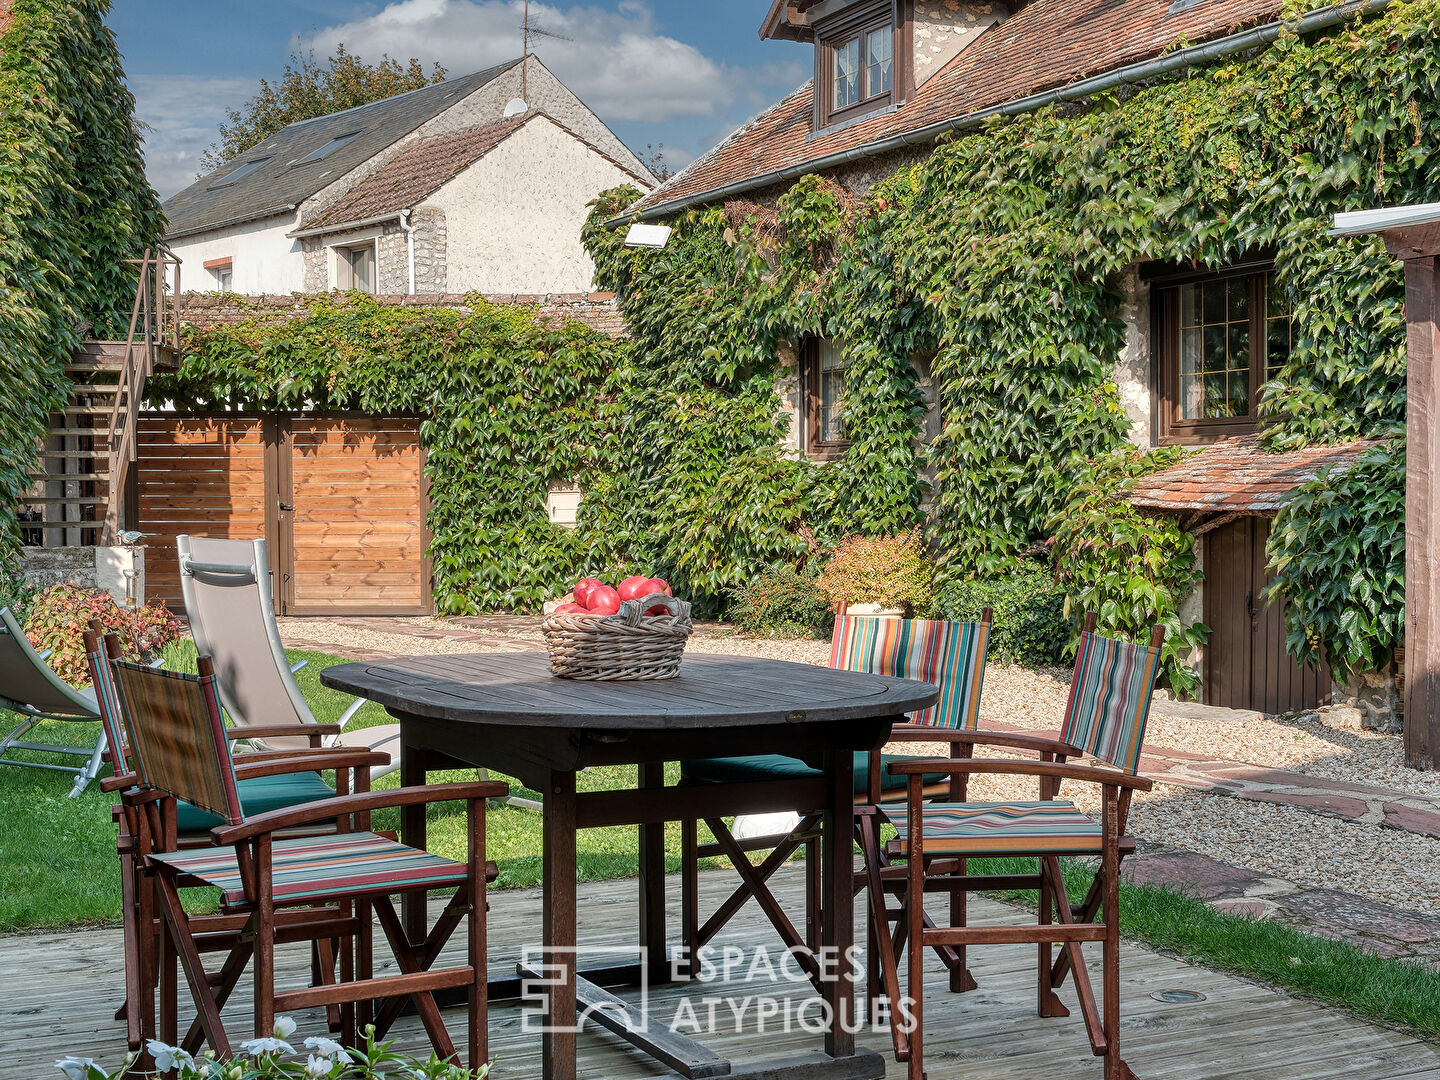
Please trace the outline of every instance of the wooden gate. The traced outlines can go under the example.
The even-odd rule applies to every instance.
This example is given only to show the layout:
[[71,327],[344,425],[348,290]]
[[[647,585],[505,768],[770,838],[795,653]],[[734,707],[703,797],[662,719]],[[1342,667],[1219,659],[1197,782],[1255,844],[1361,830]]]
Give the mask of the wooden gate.
[[177,609],[182,606],[173,537],[183,533],[230,538],[266,538],[269,544],[277,612],[290,615],[427,614],[431,606],[423,456],[416,420],[328,415],[179,417],[151,415],[140,421],[138,466],[130,505],[136,508],[132,525],[147,536],[147,593]]
[[1272,713],[1297,711],[1321,705],[1330,695],[1330,675],[1327,668],[1300,667],[1285,649],[1284,603],[1266,603],[1265,590],[1272,579],[1267,576],[1265,546],[1271,522],[1263,517],[1244,517],[1206,533],[1204,555],[1204,622],[1212,628],[1205,659],[1205,700],[1207,704]]

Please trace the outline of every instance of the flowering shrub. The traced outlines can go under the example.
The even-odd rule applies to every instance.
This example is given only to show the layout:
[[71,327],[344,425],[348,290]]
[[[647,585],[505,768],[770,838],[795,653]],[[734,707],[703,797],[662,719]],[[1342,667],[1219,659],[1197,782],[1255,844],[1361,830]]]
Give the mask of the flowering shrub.
[[[297,1027],[290,1017],[278,1017],[272,1037],[249,1040],[240,1044],[241,1055],[225,1063],[208,1052],[198,1059],[182,1049],[151,1039],[145,1048],[155,1063],[156,1072],[137,1075],[174,1075],[180,1080],[395,1080],[483,1080],[490,1073],[490,1062],[473,1071],[431,1055],[425,1060],[391,1051],[393,1042],[375,1043],[373,1025],[366,1028],[364,1049],[346,1047],[326,1037],[306,1037],[303,1056],[289,1041]],[[139,1055],[130,1055],[115,1073],[108,1073],[90,1058],[68,1057],[54,1063],[68,1080],[116,1080],[137,1074],[130,1071]]]
[[743,631],[750,634],[784,638],[825,637],[834,625],[835,614],[817,585],[817,575],[812,569],[797,570],[787,565],[761,575],[751,584],[733,592],[727,616]]
[[918,529],[903,534],[877,537],[853,535],[844,538],[818,578],[818,588],[833,603],[874,603],[886,608],[907,607],[916,616],[928,615],[932,597],[932,564]]
[[133,660],[149,660],[155,658],[165,646],[179,639],[184,624],[159,602],[136,608],[121,607],[107,592],[60,583],[45,590],[31,600],[24,626],[30,642],[39,651],[52,650],[48,662],[61,678],[78,686],[89,682],[84,651],[83,634],[92,619],[98,619],[106,631],[118,634],[125,658]]

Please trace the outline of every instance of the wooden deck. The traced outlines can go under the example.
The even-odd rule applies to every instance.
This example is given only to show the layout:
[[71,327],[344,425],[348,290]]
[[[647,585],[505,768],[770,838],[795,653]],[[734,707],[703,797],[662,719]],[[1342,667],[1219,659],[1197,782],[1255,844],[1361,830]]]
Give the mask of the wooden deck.
[[[1126,1059],[1142,1080],[1324,1080],[1342,1077],[1370,1080],[1440,1080],[1440,1049],[1426,1042],[1251,983],[1128,945],[1122,962]],[[113,1067],[123,1056],[124,1027],[111,1019],[121,987],[121,944],[118,930],[0,937],[0,1077],[17,1080],[58,1076],[51,1065],[65,1053],[92,1056]],[[946,993],[937,961],[926,999],[927,1059],[930,1080],[1101,1077],[1100,1059],[1092,1058],[1068,986],[1061,996],[1072,1008],[1071,1018],[1040,1020],[1034,1015],[1033,946],[996,946],[972,952],[971,962],[981,988],[964,996]],[[581,886],[580,927],[581,945],[621,951],[634,939],[636,920],[633,880]],[[716,1011],[725,1031],[701,1040],[734,1060],[819,1049],[819,1037],[797,1030],[786,1033],[773,1017],[760,1030],[753,1005],[737,1031],[728,1007]],[[512,972],[522,944],[539,940],[540,898],[537,891],[492,893],[491,962],[494,973]],[[522,1005],[508,1002],[491,1009],[491,1040],[496,1080],[529,1080],[539,1076],[539,1036],[523,1032]],[[766,995],[788,1000],[792,1009],[812,998],[807,985],[749,983],[668,986],[651,993],[651,1011],[668,1023],[680,997],[689,995],[703,1020],[705,997]],[[620,1080],[667,1074],[610,1035],[588,1028],[580,1038],[581,1076]],[[748,963],[762,944],[778,961],[779,941],[751,903],[718,944],[743,947]],[[225,1014],[236,1041],[249,1036],[250,1004],[242,988]],[[305,952],[282,951],[281,984],[296,985],[308,967]],[[786,870],[776,893],[791,911],[802,908],[799,876]],[[417,1020],[406,1018],[395,1030],[405,1046],[420,1051],[426,1042]],[[735,875],[718,871],[702,875],[702,897],[717,899]],[[904,1076],[888,1055],[888,1037],[867,1031],[858,1040],[891,1060],[889,1078]],[[1205,999],[1189,1004],[1168,1004],[1151,996],[1170,989],[1197,991]],[[995,902],[976,903],[977,921],[1002,922],[1012,911]],[[319,1016],[301,1013],[299,1038],[323,1031]],[[463,1008],[445,1014],[458,1043],[463,1031]],[[678,926],[678,882],[670,881],[671,926]]]

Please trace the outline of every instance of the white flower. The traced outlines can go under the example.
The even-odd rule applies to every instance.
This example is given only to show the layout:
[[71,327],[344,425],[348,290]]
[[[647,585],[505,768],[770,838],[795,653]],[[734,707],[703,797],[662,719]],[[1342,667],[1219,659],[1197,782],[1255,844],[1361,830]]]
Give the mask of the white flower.
[[322,1080],[330,1075],[335,1066],[335,1062],[328,1057],[311,1054],[307,1060],[305,1076],[310,1080]]
[[55,1062],[55,1067],[63,1072],[69,1080],[89,1080],[94,1063],[94,1059],[86,1057],[66,1056],[68,1057]]
[[274,1025],[273,1036],[277,1039],[284,1040],[288,1039],[293,1035],[297,1028],[297,1023],[291,1018],[287,1016],[276,1017]]
[[249,1040],[240,1044],[240,1050],[243,1054],[256,1058],[269,1054],[283,1053],[291,1056],[296,1052],[289,1043],[278,1037],[276,1038],[265,1038]]
[[147,1041],[146,1050],[154,1060],[157,1072],[163,1074],[178,1068],[194,1068],[194,1061],[192,1056],[181,1048],[168,1045],[158,1040],[151,1039]]
[[341,1043],[328,1038],[311,1036],[305,1039],[304,1045],[307,1050],[312,1050],[323,1057],[330,1058],[347,1064],[352,1060]]

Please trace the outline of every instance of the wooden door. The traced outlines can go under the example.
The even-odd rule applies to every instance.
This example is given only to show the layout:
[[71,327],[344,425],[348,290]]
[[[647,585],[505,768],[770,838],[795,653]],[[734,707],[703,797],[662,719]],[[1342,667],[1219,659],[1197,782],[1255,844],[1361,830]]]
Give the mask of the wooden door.
[[198,416],[151,415],[141,419],[131,525],[146,534],[147,596],[164,600],[173,610],[183,609],[174,539],[180,533],[235,539],[265,538],[269,546],[277,613],[293,615],[416,615],[430,612],[430,573],[425,526],[427,507],[418,421],[347,416]]
[[426,614],[430,609],[430,575],[426,552],[426,500],[418,420],[324,416],[281,418],[277,508],[283,545],[275,564],[280,573],[279,600],[281,613],[296,615],[368,614]]
[[1204,553],[1204,620],[1211,628],[1205,663],[1205,703],[1277,714],[1315,707],[1329,698],[1330,676],[1327,668],[1300,667],[1287,652],[1283,602],[1267,603],[1264,592],[1272,579],[1267,575],[1265,547],[1270,524],[1268,519],[1246,516],[1206,533]]
[[152,415],[140,418],[137,427],[137,463],[134,472],[131,525],[145,535],[146,598],[163,600],[174,612],[183,609],[174,537],[186,534],[232,539],[273,538],[267,530],[267,508],[274,503],[267,422],[260,416],[177,417]]

